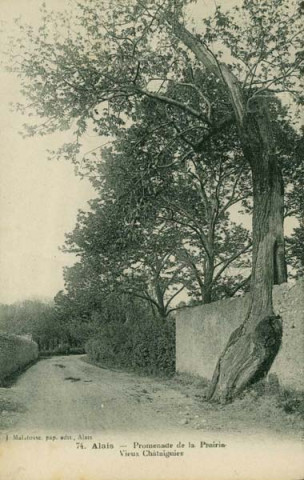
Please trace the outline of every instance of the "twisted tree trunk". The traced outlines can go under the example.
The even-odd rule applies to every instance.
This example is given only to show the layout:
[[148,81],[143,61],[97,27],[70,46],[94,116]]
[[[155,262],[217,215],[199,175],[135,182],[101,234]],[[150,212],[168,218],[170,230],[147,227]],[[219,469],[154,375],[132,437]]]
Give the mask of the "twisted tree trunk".
[[248,386],[262,378],[267,374],[280,347],[282,334],[282,325],[280,317],[274,315],[272,301],[272,289],[274,283],[281,283],[287,280],[284,252],[283,219],[283,205],[284,195],[282,177],[274,151],[270,122],[267,113],[267,107],[260,101],[259,112],[247,122],[242,133],[244,141],[244,153],[250,163],[252,171],[254,208],[253,213],[253,260],[251,286],[251,302],[243,324],[233,332],[217,364],[213,377],[209,394],[209,399],[225,402],[231,400]]
[[228,66],[218,61],[209,49],[173,17],[167,20],[177,37],[186,45],[209,73],[217,76],[220,88],[228,94],[237,124],[244,155],[251,167],[253,187],[253,261],[251,281],[251,300],[249,309],[241,326],[233,332],[216,366],[209,394],[209,399],[225,402],[231,400],[247,387],[267,374],[280,347],[282,334],[281,319],[274,314],[272,302],[272,284],[286,281],[283,228],[283,215],[284,195],[282,178],[277,159],[266,97],[254,96],[247,98],[239,81]]

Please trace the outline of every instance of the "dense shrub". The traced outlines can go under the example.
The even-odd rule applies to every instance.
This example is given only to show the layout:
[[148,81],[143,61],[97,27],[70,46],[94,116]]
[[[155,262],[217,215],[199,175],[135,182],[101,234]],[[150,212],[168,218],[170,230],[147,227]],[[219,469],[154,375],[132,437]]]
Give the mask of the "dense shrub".
[[285,389],[281,391],[277,401],[277,405],[284,410],[285,413],[290,414],[298,414],[299,417],[304,418],[304,393],[302,392],[294,391]]
[[86,351],[89,357],[93,361],[109,365],[136,369],[151,374],[157,374],[170,375],[175,372],[175,324],[173,320],[162,322],[150,319],[139,323],[126,324],[112,323],[103,326],[95,337],[90,339],[86,345]]
[[44,350],[39,352],[39,356],[42,357],[56,356],[69,355],[76,355],[83,354],[85,353],[85,349],[81,347],[80,347],[59,346],[54,349],[50,350]]

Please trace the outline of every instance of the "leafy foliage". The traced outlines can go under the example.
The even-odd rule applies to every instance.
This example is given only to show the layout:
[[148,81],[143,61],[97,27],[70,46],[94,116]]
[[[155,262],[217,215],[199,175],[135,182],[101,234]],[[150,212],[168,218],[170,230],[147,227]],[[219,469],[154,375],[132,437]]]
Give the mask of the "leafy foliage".
[[86,350],[91,360],[95,361],[104,365],[122,367],[140,370],[149,374],[158,374],[171,375],[175,373],[175,326],[174,321],[170,320],[165,323],[161,322],[157,322],[146,313],[145,318],[142,318],[138,323],[126,324],[121,325],[116,322],[107,324],[100,329],[99,333],[86,344]]
[[288,238],[287,247],[287,257],[289,261],[289,264],[292,268],[291,272],[291,276],[295,278],[299,278],[304,276],[304,254],[303,250],[304,234],[304,226],[302,221],[299,227],[295,228],[293,234]]
[[48,303],[37,300],[26,300],[24,301],[15,303],[11,305],[0,305],[0,331],[20,335],[31,335],[34,341],[38,343],[40,351],[66,351],[73,347],[78,347],[83,346],[88,337],[88,327],[85,327],[77,322],[73,324],[68,322],[65,316],[60,316],[53,303]]

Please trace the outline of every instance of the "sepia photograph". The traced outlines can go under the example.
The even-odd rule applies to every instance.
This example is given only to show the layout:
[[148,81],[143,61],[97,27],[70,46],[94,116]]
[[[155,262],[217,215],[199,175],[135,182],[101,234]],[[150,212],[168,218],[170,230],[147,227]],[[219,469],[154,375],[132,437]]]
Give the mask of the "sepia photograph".
[[304,478],[304,146],[303,134],[304,2],[299,0],[0,0],[0,76],[1,80],[0,141],[0,480],[300,480]]

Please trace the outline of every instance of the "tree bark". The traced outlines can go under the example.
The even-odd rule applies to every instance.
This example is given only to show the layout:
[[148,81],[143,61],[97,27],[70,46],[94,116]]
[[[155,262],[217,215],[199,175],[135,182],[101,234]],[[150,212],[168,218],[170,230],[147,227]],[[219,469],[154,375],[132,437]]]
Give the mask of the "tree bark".
[[214,258],[213,251],[207,259],[206,257],[204,276],[204,282],[203,295],[202,299],[204,304],[207,304],[212,302],[212,291],[214,276]]
[[158,279],[154,279],[154,286],[155,294],[157,301],[157,308],[160,319],[164,322],[166,321],[168,315],[164,300],[164,293],[163,289],[162,289]]
[[282,334],[281,320],[273,313],[272,296],[273,284],[286,281],[286,274],[283,229],[283,215],[284,195],[282,177],[276,156],[274,141],[266,98],[252,97],[249,102],[238,80],[227,65],[220,63],[209,49],[173,17],[167,19],[176,36],[192,51],[198,61],[205,67],[206,71],[217,76],[220,88],[228,93],[235,117],[244,154],[251,167],[253,186],[253,261],[251,281],[251,300],[249,309],[241,326],[233,332],[216,366],[209,393],[209,399],[224,402],[231,400],[247,387],[267,374],[280,347]]
[[217,364],[210,387],[209,398],[224,403],[233,399],[247,387],[264,377],[268,372],[280,347],[282,334],[282,325],[280,317],[274,314],[272,302],[272,292],[273,284],[285,282],[287,277],[285,264],[283,226],[284,191],[282,177],[275,153],[267,108],[261,100],[259,106],[259,112],[245,122],[242,133],[244,154],[250,163],[252,172],[254,206],[253,211],[253,259],[251,283],[251,298],[250,305],[243,324],[233,332]]

